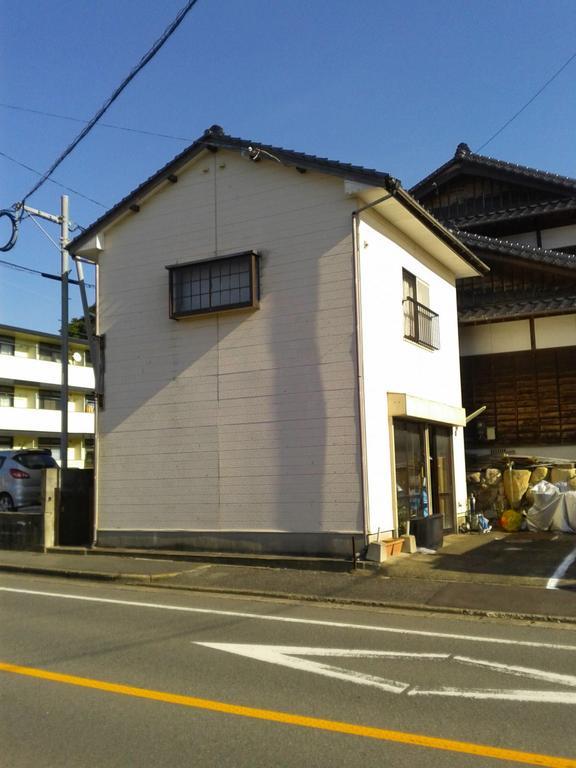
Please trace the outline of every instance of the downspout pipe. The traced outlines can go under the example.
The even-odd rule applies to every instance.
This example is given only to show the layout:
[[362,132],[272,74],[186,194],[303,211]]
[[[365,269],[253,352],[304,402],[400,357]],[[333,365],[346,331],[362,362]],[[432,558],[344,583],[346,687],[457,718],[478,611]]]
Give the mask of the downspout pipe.
[[353,269],[355,298],[354,307],[356,348],[356,370],[358,397],[358,403],[360,438],[360,450],[362,481],[362,494],[363,528],[365,543],[368,544],[369,526],[369,499],[368,486],[367,453],[365,410],[364,373],[363,342],[360,268],[359,235],[360,214],[365,211],[393,197],[400,183],[395,179],[390,179],[389,193],[366,205],[353,211],[352,216]]

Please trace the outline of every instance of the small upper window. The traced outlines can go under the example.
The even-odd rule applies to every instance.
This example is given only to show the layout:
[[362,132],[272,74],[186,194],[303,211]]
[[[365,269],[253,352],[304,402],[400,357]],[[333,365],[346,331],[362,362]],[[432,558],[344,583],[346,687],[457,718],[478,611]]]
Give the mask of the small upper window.
[[177,319],[185,316],[258,306],[259,296],[258,257],[255,252],[249,251],[231,256],[167,267],[170,274],[170,317]]
[[40,409],[55,410],[59,410],[61,399],[60,391],[54,390],[39,390],[38,395],[38,405]]
[[407,270],[403,270],[403,303],[404,325],[404,338],[422,345],[431,349],[440,349],[439,334],[439,316],[429,308],[430,299],[429,294],[429,286]]
[[14,407],[14,387],[10,386],[2,385],[0,387],[0,407]]
[[15,355],[15,338],[10,336],[0,335],[0,354],[9,355]]
[[42,342],[38,344],[38,356],[40,360],[59,362],[61,358],[61,349],[59,345],[51,344]]

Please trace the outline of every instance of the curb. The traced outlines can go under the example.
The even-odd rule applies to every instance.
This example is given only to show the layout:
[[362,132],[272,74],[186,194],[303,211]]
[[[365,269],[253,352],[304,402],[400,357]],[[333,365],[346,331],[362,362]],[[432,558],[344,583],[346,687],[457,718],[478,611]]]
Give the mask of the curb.
[[162,579],[176,575],[172,573],[154,574],[137,574],[93,572],[18,565],[0,564],[0,572],[53,576],[82,580],[106,581],[137,586],[147,586],[152,584],[156,587],[169,590],[210,594],[239,596],[333,605],[352,606],[424,613],[429,613],[478,618],[485,618],[544,624],[558,624],[576,627],[576,617],[521,613],[446,606],[433,606],[422,603],[411,603],[356,599],[261,590],[177,585],[162,583]]

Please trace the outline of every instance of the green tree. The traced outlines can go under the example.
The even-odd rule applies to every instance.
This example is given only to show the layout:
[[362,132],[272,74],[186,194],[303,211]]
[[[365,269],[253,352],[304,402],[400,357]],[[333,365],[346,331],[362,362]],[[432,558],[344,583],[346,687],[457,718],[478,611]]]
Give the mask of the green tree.
[[[70,337],[83,339],[87,337],[84,315],[70,319],[68,326],[68,332]],[[89,312],[93,329],[94,331],[95,313],[95,303],[89,307]]]

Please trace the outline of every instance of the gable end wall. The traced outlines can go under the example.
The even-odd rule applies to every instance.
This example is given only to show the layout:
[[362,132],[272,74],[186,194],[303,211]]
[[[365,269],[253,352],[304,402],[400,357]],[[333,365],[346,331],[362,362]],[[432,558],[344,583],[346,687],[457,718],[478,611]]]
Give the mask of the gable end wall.
[[[311,173],[302,174],[268,160],[255,163],[239,155],[220,151],[191,165],[174,184],[142,205],[140,211],[106,233],[100,264],[99,332],[106,336],[106,407],[99,416],[98,497],[99,541],[120,541],[123,532],[150,532],[149,542],[163,532],[275,532],[320,534],[362,532],[351,228],[353,200],[345,198],[343,181]],[[261,302],[259,310],[237,311],[175,321],[168,318],[168,264],[191,262],[251,249],[260,252]]]

